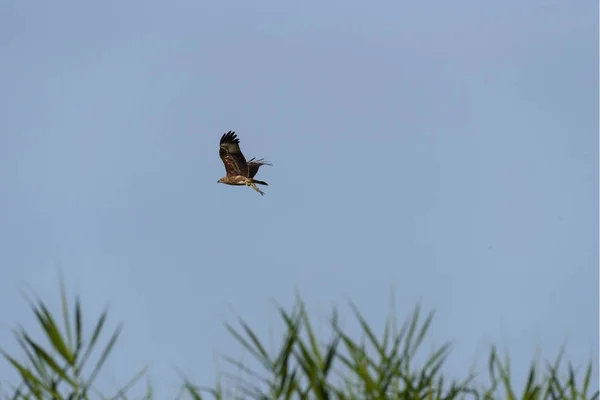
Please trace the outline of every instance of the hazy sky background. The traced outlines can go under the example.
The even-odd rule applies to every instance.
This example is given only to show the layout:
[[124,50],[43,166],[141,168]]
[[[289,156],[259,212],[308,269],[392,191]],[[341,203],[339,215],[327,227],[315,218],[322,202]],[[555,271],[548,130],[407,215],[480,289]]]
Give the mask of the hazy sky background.
[[[125,330],[99,384],[103,388],[117,388],[149,361],[157,398],[170,398],[181,381],[172,366],[178,366],[200,384],[213,384],[216,374],[215,354],[243,355],[221,324],[241,314],[265,340],[277,320],[270,299],[291,307],[298,288],[323,331],[332,306],[341,306],[350,332],[359,333],[345,304],[352,299],[380,332],[389,309],[391,291],[395,291],[398,316],[402,320],[418,300],[437,313],[426,347],[453,340],[455,344],[448,365],[461,376],[475,361],[484,373],[488,346],[493,343],[511,351],[514,375],[521,381],[534,354],[554,359],[561,344],[568,343],[566,357],[581,366],[591,357],[598,368],[598,2],[590,0],[424,1],[219,1],[171,1],[35,2],[3,0],[0,11],[0,347],[18,352],[8,327],[35,325],[21,292],[29,285],[58,311],[58,271],[63,270],[71,294],[81,293],[89,323],[110,303],[109,328],[125,321]],[[225,172],[218,155],[218,138],[229,129],[238,132],[245,155],[268,158],[275,166],[262,168],[258,177],[270,183],[263,198],[251,189],[216,184]],[[0,382],[14,381],[6,362],[0,362]]]

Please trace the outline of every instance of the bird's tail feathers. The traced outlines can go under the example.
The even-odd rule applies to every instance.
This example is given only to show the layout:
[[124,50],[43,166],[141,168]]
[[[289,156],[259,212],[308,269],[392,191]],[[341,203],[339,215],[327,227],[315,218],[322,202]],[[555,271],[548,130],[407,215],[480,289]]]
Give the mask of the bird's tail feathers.
[[263,185],[268,186],[268,184],[266,182],[254,179],[252,179],[252,181],[253,183]]

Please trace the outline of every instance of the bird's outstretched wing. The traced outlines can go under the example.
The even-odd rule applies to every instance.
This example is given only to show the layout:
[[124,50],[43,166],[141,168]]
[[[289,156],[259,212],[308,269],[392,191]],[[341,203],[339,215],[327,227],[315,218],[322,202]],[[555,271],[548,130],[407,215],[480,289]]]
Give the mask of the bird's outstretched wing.
[[252,178],[255,176],[258,171],[259,167],[263,165],[267,165],[272,166],[272,164],[268,162],[263,159],[257,159],[253,158],[247,161],[249,172],[249,177]]
[[226,176],[235,176],[239,175],[247,177],[249,172],[248,169],[248,164],[239,147],[239,140],[234,131],[230,131],[221,136],[219,154],[224,164],[226,171]]

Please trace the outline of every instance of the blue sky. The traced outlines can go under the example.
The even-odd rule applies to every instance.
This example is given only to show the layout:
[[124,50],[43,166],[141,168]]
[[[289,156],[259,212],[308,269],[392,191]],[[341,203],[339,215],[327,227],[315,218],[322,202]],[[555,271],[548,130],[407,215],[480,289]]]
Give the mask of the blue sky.
[[[532,357],[555,358],[560,345],[568,342],[567,357],[580,365],[592,358],[598,367],[598,3],[590,0],[375,2],[185,1],[26,2],[10,0],[0,3],[0,221],[0,346],[16,352],[8,327],[34,324],[20,291],[28,285],[57,308],[59,269],[64,272],[70,292],[79,293],[90,316],[109,304],[111,327],[125,321],[125,331],[99,385],[115,389],[147,362],[160,399],[174,392],[179,381],[174,364],[203,384],[212,384],[216,375],[215,354],[242,355],[221,324],[241,314],[265,339],[276,319],[270,300],[291,306],[297,289],[322,325],[334,304],[351,320],[345,304],[351,298],[377,328],[383,326],[393,290],[400,319],[418,302],[437,312],[427,346],[453,340],[455,344],[448,366],[465,373],[475,361],[483,369],[489,344],[510,350],[515,374],[524,374]],[[258,177],[270,183],[264,198],[248,188],[216,184],[225,171],[218,157],[218,138],[229,129],[238,132],[245,155],[268,158],[275,166],[262,168]],[[0,362],[0,377],[11,379],[7,365]]]

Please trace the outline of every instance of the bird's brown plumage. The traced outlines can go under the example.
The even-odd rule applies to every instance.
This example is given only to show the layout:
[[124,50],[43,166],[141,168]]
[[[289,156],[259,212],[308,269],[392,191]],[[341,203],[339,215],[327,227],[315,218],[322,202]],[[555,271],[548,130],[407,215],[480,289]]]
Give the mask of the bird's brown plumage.
[[257,161],[254,157],[248,161],[249,173],[249,177],[252,178],[255,176],[259,169],[262,165],[268,165],[270,166],[273,165],[263,159],[258,159]]
[[226,170],[226,176],[218,181],[230,185],[246,185],[252,187],[262,195],[265,194],[257,188],[255,184],[268,185],[266,182],[253,179],[262,165],[273,165],[262,159],[257,159],[253,158],[247,161],[240,150],[239,141],[234,131],[229,131],[221,137],[220,144],[219,154]]
[[246,160],[239,147],[239,140],[234,131],[229,131],[223,135],[220,141],[220,147],[219,154],[225,166],[227,176],[243,176],[248,177],[248,165]]

